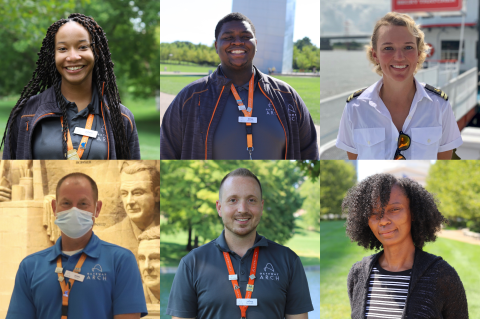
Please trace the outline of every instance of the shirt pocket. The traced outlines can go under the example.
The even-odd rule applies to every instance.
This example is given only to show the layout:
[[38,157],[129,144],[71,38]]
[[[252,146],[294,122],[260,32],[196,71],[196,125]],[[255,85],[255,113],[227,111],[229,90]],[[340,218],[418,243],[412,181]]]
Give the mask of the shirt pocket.
[[354,141],[356,145],[358,153],[357,159],[385,159],[385,128],[365,128],[363,129],[354,129],[353,136],[354,134]]
[[412,137],[411,135],[412,143],[412,159],[419,160],[423,159],[428,160],[432,160],[437,159],[437,155],[439,147],[439,141],[442,135],[442,126],[436,127],[412,128]]

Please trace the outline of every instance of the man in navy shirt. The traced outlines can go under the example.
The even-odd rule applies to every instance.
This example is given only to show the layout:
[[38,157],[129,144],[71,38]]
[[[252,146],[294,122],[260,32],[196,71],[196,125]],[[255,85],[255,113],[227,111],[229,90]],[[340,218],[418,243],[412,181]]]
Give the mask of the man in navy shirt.
[[216,202],[217,211],[224,224],[224,230],[218,238],[207,244],[193,250],[181,260],[173,282],[166,312],[174,319],[182,318],[223,319],[227,318],[270,319],[308,319],[307,313],[313,309],[305,273],[299,257],[291,250],[257,234],[256,229],[263,213],[262,189],[257,177],[247,169],[239,168],[225,176],[220,185],[219,198]]
[[146,304],[140,275],[135,258],[132,252],[124,248],[100,240],[92,231],[94,220],[100,213],[102,202],[98,200],[98,189],[96,183],[87,175],[80,173],[73,173],[64,177],[57,183],[56,200],[52,201],[52,207],[56,217],[55,223],[59,226],[62,234],[54,246],[26,257],[21,263],[16,276],[14,289],[6,319],[137,319],[147,315]]

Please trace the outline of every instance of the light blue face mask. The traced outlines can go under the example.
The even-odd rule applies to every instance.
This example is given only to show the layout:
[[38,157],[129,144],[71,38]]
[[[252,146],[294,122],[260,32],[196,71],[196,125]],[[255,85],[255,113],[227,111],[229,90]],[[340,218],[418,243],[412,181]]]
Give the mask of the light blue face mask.
[[[78,209],[77,207],[72,207],[71,209],[67,210],[57,213],[57,218],[55,221],[55,223],[65,235],[71,238],[76,239],[81,237],[87,233],[91,229],[93,225],[93,219],[92,221],[93,214],[90,212]],[[96,211],[96,204],[95,206],[95,213]]]

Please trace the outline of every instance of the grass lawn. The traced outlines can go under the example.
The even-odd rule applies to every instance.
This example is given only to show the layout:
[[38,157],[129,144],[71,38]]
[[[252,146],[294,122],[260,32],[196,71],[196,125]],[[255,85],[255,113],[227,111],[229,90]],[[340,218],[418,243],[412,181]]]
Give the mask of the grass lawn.
[[[139,137],[140,148],[142,159],[158,159],[159,157],[160,134],[159,123],[159,113],[156,108],[155,98],[142,99],[136,100],[129,97],[124,97],[121,102],[130,109],[134,115]],[[11,110],[17,101],[18,97],[10,97],[8,98],[0,99],[0,130],[2,137]]]
[[[291,85],[299,94],[306,105],[310,113],[315,124],[319,124],[320,120],[320,79],[316,77],[309,78],[305,77],[298,77],[276,76],[275,77]],[[160,75],[160,91],[168,94],[177,95],[185,86],[202,77],[200,76],[192,76],[170,75]]]
[[[296,227],[294,235],[287,243],[283,244],[291,249],[300,256],[303,266],[320,265],[320,235],[318,231],[308,231],[304,229]],[[188,253],[185,249],[188,238],[188,232],[180,232],[176,234],[162,234],[161,243],[161,267],[174,267],[178,266],[180,259]]]
[[[366,256],[373,254],[373,251],[367,251],[353,243],[346,237],[344,225],[344,221],[321,222],[321,269],[320,273],[321,279],[320,285],[322,298],[320,306],[322,318],[350,318],[350,306],[347,291],[347,276],[352,265]],[[466,291],[470,318],[480,318],[480,278],[478,274],[478,266],[480,262],[480,246],[442,238],[438,238],[436,242],[427,244],[424,250],[430,253],[440,256],[450,264],[458,272]]]
[[211,70],[214,71],[218,67],[214,66],[202,66],[198,65],[196,66],[184,65],[164,64],[160,63],[160,71],[163,72],[165,71],[165,67],[167,68],[166,72],[178,72],[176,71],[185,72],[203,72],[208,73],[210,69]]

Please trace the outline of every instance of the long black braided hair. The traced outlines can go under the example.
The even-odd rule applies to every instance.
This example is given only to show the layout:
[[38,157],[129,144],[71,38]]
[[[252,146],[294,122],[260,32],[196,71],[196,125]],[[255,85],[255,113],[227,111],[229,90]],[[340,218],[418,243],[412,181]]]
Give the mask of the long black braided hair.
[[[1,149],[7,137],[10,145],[10,154],[12,159],[16,159],[13,141],[12,126],[26,104],[29,98],[44,91],[52,86],[54,87],[56,99],[59,103],[62,113],[64,119],[68,118],[66,112],[67,108],[61,92],[61,76],[56,68],[55,59],[55,37],[59,28],[67,22],[74,21],[83,26],[90,34],[92,41],[91,48],[95,58],[93,73],[93,81],[97,87],[97,92],[99,95],[99,100],[103,102],[102,95],[102,85],[105,81],[104,93],[110,113],[109,119],[113,132],[115,143],[116,158],[121,159],[127,159],[131,158],[126,135],[126,130],[122,118],[120,107],[121,101],[116,82],[116,78],[113,70],[114,64],[111,59],[111,54],[108,45],[108,41],[103,30],[96,22],[93,18],[77,13],[73,13],[66,19],[61,19],[50,26],[43,41],[36,64],[37,66],[29,82],[22,91],[21,96],[12,110],[7,123],[7,129],[4,134],[0,147]],[[67,152],[68,121],[64,121],[63,130],[63,150],[64,158],[66,158]]]

